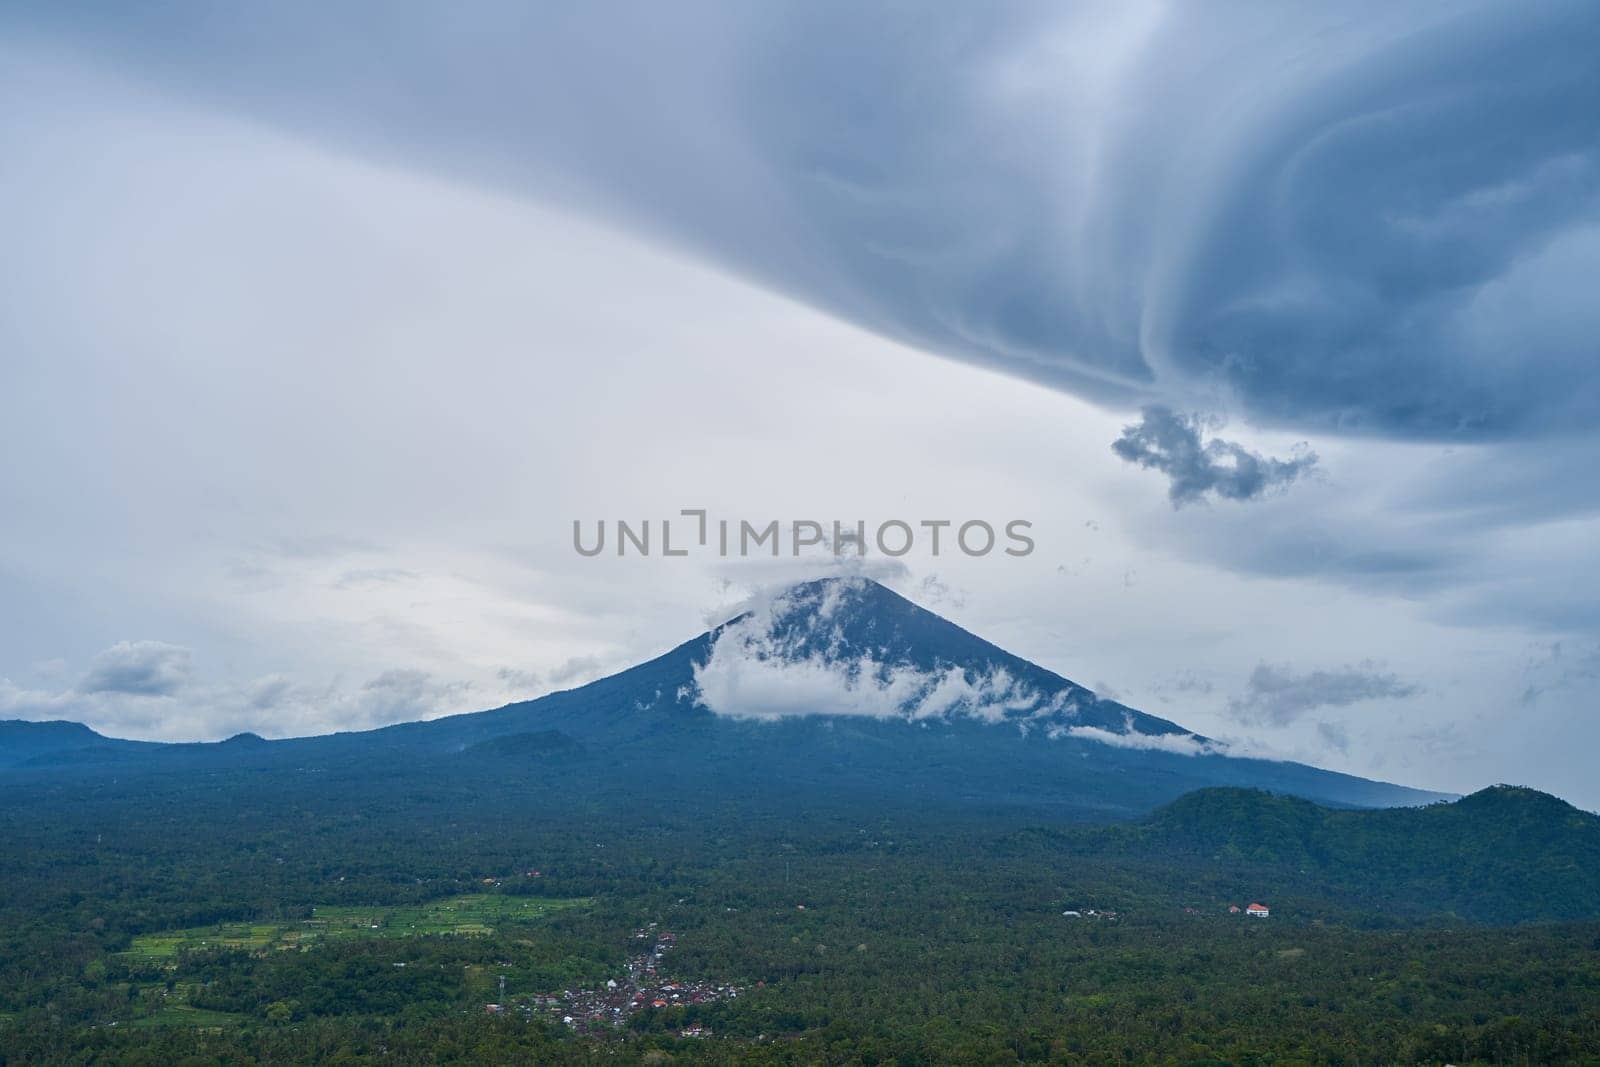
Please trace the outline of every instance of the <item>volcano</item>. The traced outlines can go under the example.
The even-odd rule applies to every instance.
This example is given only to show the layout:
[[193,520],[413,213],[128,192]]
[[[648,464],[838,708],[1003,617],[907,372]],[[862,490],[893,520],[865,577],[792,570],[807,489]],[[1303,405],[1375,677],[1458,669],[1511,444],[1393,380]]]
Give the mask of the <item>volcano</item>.
[[1219,742],[1115,701],[1003,650],[869,579],[833,578],[793,586],[657,658],[578,688],[490,710],[360,732],[266,742],[170,745],[115,741],[78,726],[13,723],[1,734],[10,774],[136,774],[139,770],[290,767],[353,774],[360,766],[402,766],[470,781],[524,773],[555,788],[630,803],[664,795],[745,803],[907,803],[926,808],[1021,808],[1090,819],[1132,818],[1200,787],[1242,785],[1343,807],[1411,807],[1447,797],[1289,762],[1239,756]]

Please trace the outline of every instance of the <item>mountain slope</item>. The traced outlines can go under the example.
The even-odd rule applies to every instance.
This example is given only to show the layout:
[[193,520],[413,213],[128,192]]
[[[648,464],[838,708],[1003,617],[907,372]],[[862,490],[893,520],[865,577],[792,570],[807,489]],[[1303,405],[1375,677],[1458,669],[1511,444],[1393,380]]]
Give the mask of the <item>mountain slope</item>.
[[1126,817],[1208,785],[1250,785],[1339,805],[1376,806],[1427,803],[1441,796],[1285,762],[1227,757],[1219,747],[1167,720],[1128,708],[986,642],[873,581],[834,579],[803,584],[654,660],[572,691],[489,712],[390,728],[411,743],[466,745],[500,733],[555,727],[625,764],[647,758],[661,779],[680,767],[693,784],[711,776],[731,784],[755,776],[769,789],[920,797],[931,803],[1017,805],[1098,817]]
[[510,774],[523,759],[551,789],[578,788],[626,803],[645,793],[792,803],[904,803],[953,809],[1020,808],[1077,818],[1116,819],[1139,815],[1195,789],[1220,785],[1250,786],[1345,806],[1407,805],[1440,799],[1433,794],[1289,763],[1229,757],[1220,746],[1174,723],[1121,705],[983,640],[876,583],[859,579],[833,579],[800,585],[652,660],[582,687],[498,709],[368,731],[270,742],[138,746],[113,753],[98,748],[91,731],[50,741],[54,768],[15,766],[12,773],[130,773],[129,751],[149,770],[311,768],[338,769],[358,779],[362,761],[384,760],[444,775],[466,774],[477,763]]

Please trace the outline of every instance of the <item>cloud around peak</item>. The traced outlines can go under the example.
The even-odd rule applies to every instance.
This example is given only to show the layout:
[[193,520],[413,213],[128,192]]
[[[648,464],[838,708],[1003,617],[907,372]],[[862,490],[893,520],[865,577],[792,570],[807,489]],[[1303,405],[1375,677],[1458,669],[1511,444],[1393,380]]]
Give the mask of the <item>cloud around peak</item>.
[[1228,754],[1228,746],[1179,730],[1157,734],[1140,732],[1131,713],[1123,715],[1119,728],[1080,722],[1085,702],[1094,703],[1096,694],[1062,681],[1055,689],[1027,684],[999,665],[976,669],[959,664],[918,665],[894,659],[888,648],[858,650],[846,639],[847,616],[871,590],[866,579],[844,578],[818,583],[809,583],[761,596],[745,612],[714,633],[709,655],[694,667],[693,683],[680,695],[718,715],[736,719],[768,721],[811,716],[838,716],[921,723],[968,719],[992,726],[1007,725],[1047,742],[1073,739],[1188,756]]
[[1000,669],[973,673],[955,665],[930,668],[887,660],[871,651],[848,648],[837,618],[870,590],[866,578],[838,578],[765,593],[753,599],[742,614],[715,632],[707,659],[695,665],[690,699],[714,713],[732,718],[770,720],[797,716],[830,715],[921,721],[959,715],[993,723],[1017,715],[1061,712],[1069,706],[1071,693],[1040,694]]

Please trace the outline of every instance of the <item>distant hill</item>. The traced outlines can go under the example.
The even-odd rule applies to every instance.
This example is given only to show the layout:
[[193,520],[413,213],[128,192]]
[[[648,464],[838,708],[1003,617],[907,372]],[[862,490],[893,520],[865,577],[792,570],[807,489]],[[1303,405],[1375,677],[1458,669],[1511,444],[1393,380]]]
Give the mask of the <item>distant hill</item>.
[[1314,882],[1369,909],[1382,908],[1402,917],[1446,913],[1477,921],[1514,922],[1525,919],[1580,919],[1600,914],[1600,817],[1577,809],[1555,797],[1527,788],[1497,785],[1456,801],[1415,808],[1368,811],[1333,810],[1296,798],[1252,790],[1217,788],[1196,791],[1166,806],[1130,832],[1140,848],[1152,854],[1293,871],[1289,886]]
[[0,767],[44,763],[59,755],[65,761],[94,762],[96,757],[108,758],[143,747],[138,743],[107,738],[81,723],[62,721],[31,722],[20,720],[2,720],[0,724]]

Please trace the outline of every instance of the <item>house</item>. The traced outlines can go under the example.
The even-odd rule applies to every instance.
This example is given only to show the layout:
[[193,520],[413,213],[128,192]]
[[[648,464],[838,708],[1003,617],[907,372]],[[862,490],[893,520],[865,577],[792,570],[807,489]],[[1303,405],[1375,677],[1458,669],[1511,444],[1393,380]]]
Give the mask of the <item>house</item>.
[[1077,910],[1067,910],[1062,912],[1063,917],[1082,917],[1081,912]]
[[1230,914],[1239,914],[1241,910],[1238,905],[1230,905],[1228,909]]
[[1247,915],[1260,918],[1268,918],[1271,912],[1267,906],[1257,903],[1251,903],[1245,910]]

